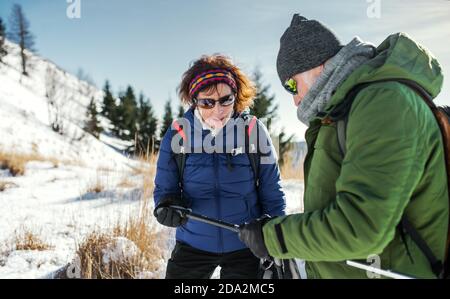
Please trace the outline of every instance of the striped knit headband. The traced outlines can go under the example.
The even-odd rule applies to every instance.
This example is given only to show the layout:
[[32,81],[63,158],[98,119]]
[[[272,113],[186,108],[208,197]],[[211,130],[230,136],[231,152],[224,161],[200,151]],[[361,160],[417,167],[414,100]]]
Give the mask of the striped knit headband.
[[214,69],[202,73],[195,77],[191,82],[189,86],[189,94],[191,98],[195,96],[201,89],[211,84],[224,83],[230,86],[233,91],[236,92],[237,88],[236,82],[231,72],[227,70],[223,69]]

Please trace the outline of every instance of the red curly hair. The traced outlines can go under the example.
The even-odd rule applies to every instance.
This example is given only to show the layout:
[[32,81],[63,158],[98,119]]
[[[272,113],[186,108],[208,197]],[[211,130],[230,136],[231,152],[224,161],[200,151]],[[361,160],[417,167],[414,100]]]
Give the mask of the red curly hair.
[[[192,81],[196,76],[204,72],[215,69],[224,69],[230,72],[233,76],[237,86],[235,107],[234,108],[236,112],[240,113],[253,105],[253,102],[256,95],[256,88],[254,84],[247,75],[244,74],[240,68],[235,65],[229,57],[219,54],[212,55],[205,55],[193,62],[191,66],[183,75],[182,80],[178,88],[178,92],[182,103],[190,106],[194,103],[189,93],[189,88]],[[217,88],[217,83],[211,83],[200,90],[203,91],[208,91]]]

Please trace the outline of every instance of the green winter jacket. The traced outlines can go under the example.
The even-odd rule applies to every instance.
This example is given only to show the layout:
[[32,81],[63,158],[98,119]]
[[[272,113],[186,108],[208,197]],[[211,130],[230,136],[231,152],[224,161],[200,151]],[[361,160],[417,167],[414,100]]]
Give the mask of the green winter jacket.
[[[434,278],[429,262],[409,236],[403,242],[397,227],[404,212],[438,258],[443,259],[448,226],[449,202],[448,198],[442,137],[434,116],[421,97],[408,87],[396,82],[383,82],[370,85],[361,91],[355,99],[349,114],[345,157],[340,153],[335,124],[324,124],[319,116],[312,121],[306,133],[308,152],[304,164],[305,176],[304,213],[280,217],[270,221],[263,228],[264,239],[270,255],[279,258],[297,258],[306,260],[306,270],[309,278],[367,278],[367,272],[345,265],[345,260],[361,260],[366,262],[369,256],[374,254],[379,256],[381,269],[389,270],[419,278]],[[444,84],[440,65],[432,55],[405,34],[400,33],[389,36],[377,49],[377,55],[354,71],[338,88],[328,104],[325,111],[328,115],[356,84],[384,79],[398,78],[411,79],[418,83],[435,98]],[[284,239],[287,252],[283,252],[280,239]],[[411,255],[407,254],[407,246]]]

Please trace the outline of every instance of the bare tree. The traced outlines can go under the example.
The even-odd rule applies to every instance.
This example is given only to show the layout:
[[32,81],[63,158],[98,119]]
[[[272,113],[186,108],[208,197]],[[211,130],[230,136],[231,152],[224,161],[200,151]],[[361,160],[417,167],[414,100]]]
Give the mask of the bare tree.
[[8,35],[9,39],[19,45],[21,50],[20,55],[21,55],[22,71],[23,75],[28,75],[27,70],[27,63],[29,58],[25,50],[34,51],[34,37],[30,31],[30,26],[28,21],[23,12],[22,7],[18,4],[14,4],[11,14],[10,19],[10,27]]
[[49,123],[52,129],[56,132],[62,135],[64,132],[63,128],[62,111],[63,100],[62,92],[56,71],[53,67],[47,67],[45,80],[46,92],[47,103]]

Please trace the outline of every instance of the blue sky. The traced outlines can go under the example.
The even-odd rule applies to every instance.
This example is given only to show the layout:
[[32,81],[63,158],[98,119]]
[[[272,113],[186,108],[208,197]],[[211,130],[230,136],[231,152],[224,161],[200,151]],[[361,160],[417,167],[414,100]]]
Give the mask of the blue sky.
[[[203,54],[223,53],[232,57],[248,74],[257,66],[261,69],[266,83],[270,84],[280,106],[278,125],[285,127],[288,132],[296,135],[298,140],[303,139],[305,127],[298,122],[292,99],[282,88],[277,77],[275,64],[280,37],[289,24],[293,13],[299,12],[309,18],[315,18],[332,27],[344,44],[356,35],[377,45],[392,33],[402,31],[407,32],[424,45],[440,60],[446,77],[450,77],[450,0],[380,0],[380,18],[370,18],[366,12],[375,0],[318,1],[284,0],[275,1],[265,0],[230,0],[226,1],[210,0],[81,0],[81,19],[69,19],[66,14],[67,0],[0,0],[0,16],[7,21],[13,3],[21,4],[30,22],[32,31],[36,37],[36,47],[40,55],[53,61],[68,71],[75,73],[80,67],[89,73],[99,87],[103,86],[105,79],[109,79],[115,92],[131,84],[137,92],[142,91],[149,97],[158,115],[162,115],[164,102],[171,96],[173,109],[177,109],[178,99],[175,90],[189,63]],[[450,87],[446,79],[443,91],[436,103],[450,105]]]

